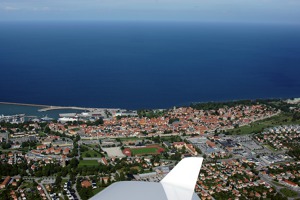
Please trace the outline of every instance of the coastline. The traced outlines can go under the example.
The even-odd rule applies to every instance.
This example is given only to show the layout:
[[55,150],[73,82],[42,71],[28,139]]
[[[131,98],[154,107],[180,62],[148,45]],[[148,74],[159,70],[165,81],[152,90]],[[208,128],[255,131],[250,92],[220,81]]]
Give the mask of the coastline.
[[[0,102],[0,104],[7,105],[25,106],[40,107],[42,111],[43,110],[48,111],[46,110],[65,109],[77,109],[81,110],[85,109],[87,110],[98,109],[117,110],[115,109],[126,110],[132,110],[132,109],[120,108],[115,108],[117,107],[111,108],[105,108],[91,107],[73,106],[69,106],[51,105],[35,104],[27,103],[7,102]],[[277,99],[289,101],[293,101],[298,100],[300,103],[300,97],[290,97],[286,98],[278,97],[276,98],[272,97],[270,98],[266,98],[246,99],[238,99],[230,100],[210,101],[197,101],[191,102],[188,104],[209,103],[222,103],[239,101],[248,100],[253,100],[262,99],[260,100],[269,99]],[[178,107],[184,106],[188,106],[186,105],[182,105]],[[164,109],[168,109],[166,108],[161,108]],[[133,109],[134,110],[139,110],[137,109]]]

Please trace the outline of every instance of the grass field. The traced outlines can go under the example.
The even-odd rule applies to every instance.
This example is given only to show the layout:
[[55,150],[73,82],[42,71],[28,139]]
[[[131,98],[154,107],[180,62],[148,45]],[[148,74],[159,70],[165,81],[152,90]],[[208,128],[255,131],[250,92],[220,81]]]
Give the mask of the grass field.
[[[99,153],[93,150],[90,150],[82,152],[82,156],[83,158],[90,157],[101,157],[103,156]],[[88,153],[90,156],[87,156]]]
[[79,165],[79,167],[88,166],[95,166],[99,165],[97,161],[95,160],[80,160],[78,167]]
[[292,190],[285,188],[284,188],[279,191],[287,197],[295,197],[299,194],[298,193]]
[[156,145],[151,145],[149,146],[137,148],[131,148],[130,151],[132,156],[139,155],[154,154],[158,154],[164,151],[164,148],[160,147],[162,146]]
[[244,126],[237,128],[229,130],[227,131],[231,134],[245,134],[256,133],[261,132],[266,128],[283,125],[297,124],[300,123],[300,120],[294,121],[292,121],[292,117],[291,114],[283,113],[279,114],[270,118],[258,121],[250,124],[251,125]]
[[265,147],[270,150],[274,152],[276,151],[274,148],[269,145],[265,144],[267,145],[262,145]]
[[93,195],[95,195],[104,189],[106,188],[104,187],[99,187],[95,189],[93,189]]
[[153,147],[149,147],[151,148],[137,148],[131,149],[131,151],[132,155],[136,155],[147,154],[153,154],[157,153],[157,148]]
[[122,141],[132,141],[141,140],[144,138],[132,137],[125,137],[123,138],[118,138]]
[[84,144],[84,145],[89,147],[92,148],[99,148],[99,144]]

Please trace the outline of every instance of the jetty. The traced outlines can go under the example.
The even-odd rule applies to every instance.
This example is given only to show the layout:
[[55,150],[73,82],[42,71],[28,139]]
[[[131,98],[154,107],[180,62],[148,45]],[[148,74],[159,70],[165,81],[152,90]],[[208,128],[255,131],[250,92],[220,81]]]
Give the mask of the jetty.
[[48,105],[35,104],[21,103],[7,102],[0,102],[0,104],[10,105],[23,106],[28,106],[43,107],[48,107]]
[[95,110],[95,108],[87,108],[77,107],[61,106],[47,106],[49,107],[42,108],[37,111],[42,112],[53,110],[57,110],[68,109],[78,110],[91,111]]

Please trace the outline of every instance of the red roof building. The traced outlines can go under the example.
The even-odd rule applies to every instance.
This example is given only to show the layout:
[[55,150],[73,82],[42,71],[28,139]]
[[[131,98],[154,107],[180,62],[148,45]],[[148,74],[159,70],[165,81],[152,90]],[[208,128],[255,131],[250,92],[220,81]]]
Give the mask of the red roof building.
[[8,175],[2,183],[1,182],[0,188],[2,189],[6,187],[11,179],[10,175],[9,177]]
[[91,186],[91,182],[87,180],[85,180],[81,182],[81,186],[87,188]]

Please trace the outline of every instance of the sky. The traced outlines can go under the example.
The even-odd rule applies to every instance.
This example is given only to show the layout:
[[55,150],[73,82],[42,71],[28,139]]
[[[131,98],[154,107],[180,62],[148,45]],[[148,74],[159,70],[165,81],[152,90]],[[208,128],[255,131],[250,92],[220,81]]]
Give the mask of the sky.
[[158,21],[162,20],[185,21],[217,21],[250,22],[273,23],[294,23],[298,24],[300,21],[300,0],[0,0],[0,21],[41,20],[149,20]]

